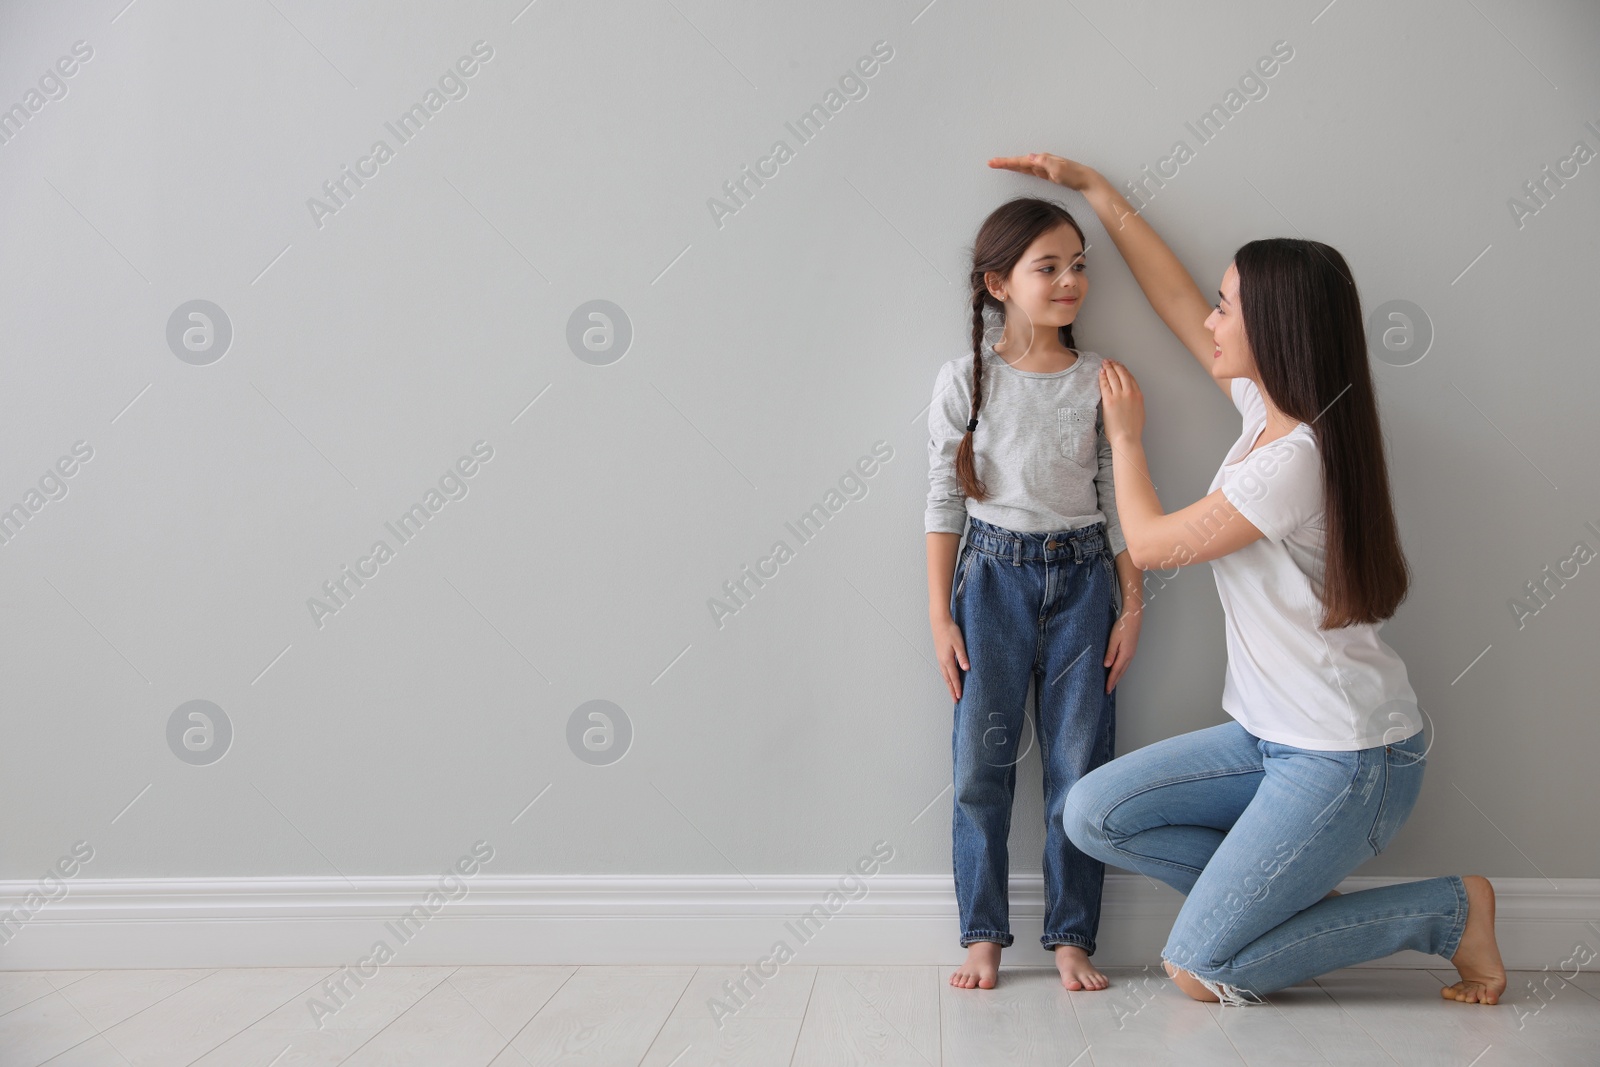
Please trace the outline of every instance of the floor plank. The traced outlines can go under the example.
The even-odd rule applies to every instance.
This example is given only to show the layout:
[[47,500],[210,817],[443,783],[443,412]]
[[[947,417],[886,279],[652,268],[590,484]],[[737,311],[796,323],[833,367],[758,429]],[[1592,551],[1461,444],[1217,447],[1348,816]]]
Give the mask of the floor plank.
[[336,1029],[380,1030],[398,1018],[452,974],[454,967],[409,967],[379,966],[375,975],[364,980],[351,972],[330,972],[315,984],[281,1006],[254,1025],[259,1028],[286,1031]]
[[565,982],[494,1062],[494,1067],[555,1067],[566,1065],[634,1067],[644,1057],[679,1001],[692,976],[693,968],[673,974],[625,973],[607,976],[601,968],[584,968]]
[[0,971],[0,1015],[45,996],[57,990],[57,986],[50,977],[63,972],[33,971]]
[[[1158,968],[1104,968],[1112,983],[1106,990],[1067,992],[1052,968],[1004,967],[996,990],[957,990],[947,985],[951,967],[786,967],[757,985],[744,967],[640,966],[512,966],[384,968],[319,1029],[304,1004],[335,971],[321,968],[0,972],[0,1067],[323,1067],[425,1064],[429,1067],[828,1067],[1052,1064],[1064,1067],[1334,1064],[1438,1064],[1452,1067],[1600,1063],[1600,987],[1586,970],[1565,979],[1553,970],[1511,972],[1499,1006],[1460,1005],[1438,995],[1455,976],[1452,970],[1348,968],[1266,996],[1264,1004],[1241,1008],[1194,1002]],[[729,982],[742,1000],[731,1014],[711,1010],[731,998]]]
[[[1508,971],[1508,986],[1498,1005],[1488,1010],[1504,1016],[1494,1021],[1508,1025],[1518,1041],[1556,1063],[1600,1063],[1600,1006],[1582,987],[1563,980],[1557,971]],[[1431,975],[1442,984],[1452,984],[1460,978],[1454,971],[1433,971]]]
[[174,1064],[188,1064],[253,1025],[330,973],[326,968],[219,969],[106,1030],[100,1035],[133,1067],[170,1067]]
[[1517,1017],[1503,1004],[1494,1006],[1463,1004],[1444,999],[1439,993],[1444,983],[1426,970],[1385,969],[1375,974],[1371,968],[1347,968],[1320,976],[1315,980],[1393,1058],[1408,1065],[1434,1064],[1443,1067],[1522,1065],[1542,1062],[1542,1057],[1517,1037]]
[[[1112,984],[1102,991],[1068,993],[1094,1064],[1137,1064],[1141,1067],[1239,1065],[1245,1062],[1226,1036],[1216,1017],[1220,1006],[1196,1002],[1179,990],[1159,968],[1138,969],[1102,968]],[[1256,1006],[1239,1010],[1261,1010]]]
[[1265,1005],[1246,1008],[1213,1009],[1214,1016],[1225,1035],[1249,1064],[1328,1064],[1353,1067],[1397,1062],[1323,987],[1310,980],[1264,996]]
[[804,1017],[817,971],[815,967],[779,967],[776,975],[767,978],[743,968],[728,966],[700,967],[690,982],[674,1014],[673,1019],[702,1018],[713,1022],[732,1018],[799,1019]]
[[941,1067],[938,984],[943,969],[934,967],[827,967],[819,969],[801,1030],[791,1067],[845,1067],[849,1065],[888,1065],[914,1067]]
[[[1054,968],[1007,968],[993,989],[956,989],[947,982],[953,968],[940,970],[938,984],[943,1055],[950,1064],[1002,1063],[1019,1067],[1058,1067],[1078,1061],[1085,1065],[1091,1060],[1078,1058],[1087,1047],[1070,994],[1061,983],[1059,972]],[[1092,993],[1085,996],[1108,993],[1110,988]]]
[[127,1061],[102,1037],[97,1035],[75,1045],[58,1056],[52,1058],[45,1062],[45,1067],[126,1067]]
[[95,1030],[58,990],[30,1001],[0,1017],[0,1067],[33,1067],[79,1043],[95,1037]]
[[465,966],[455,970],[446,981],[483,1015],[486,1020],[509,1041],[534,1017],[578,969],[570,966]]
[[[241,1032],[188,1067],[291,1067],[337,1067],[381,1031],[348,1028],[298,1031],[253,1027]],[[46,1067],[67,1067],[52,1062]]]
[[507,1040],[452,986],[442,980],[416,1003],[342,1062],[347,1067],[485,1067],[507,1046]]
[[185,970],[107,970],[95,972],[63,987],[58,991],[100,1032],[121,1022],[214,973],[214,968]]
[[722,1020],[721,1028],[708,1017],[680,1017],[674,1014],[664,1026],[641,1063],[641,1067],[769,1067],[790,1064],[801,1024],[800,1018],[787,1018],[743,1016]]

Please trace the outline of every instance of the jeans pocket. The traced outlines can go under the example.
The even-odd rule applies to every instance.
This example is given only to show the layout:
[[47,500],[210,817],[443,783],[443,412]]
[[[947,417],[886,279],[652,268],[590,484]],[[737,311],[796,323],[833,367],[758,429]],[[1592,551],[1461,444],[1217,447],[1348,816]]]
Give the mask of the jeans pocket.
[[1091,406],[1075,406],[1058,408],[1058,447],[1061,455],[1081,467],[1089,469],[1097,469],[1096,407]]
[[1369,844],[1375,855],[1381,854],[1408,818],[1419,796],[1426,761],[1420,733],[1405,741],[1383,746],[1382,757],[1383,792],[1369,837]]
[[963,548],[962,556],[958,563],[958,579],[952,594],[952,601],[959,596],[965,584],[972,562],[975,551],[970,544]]

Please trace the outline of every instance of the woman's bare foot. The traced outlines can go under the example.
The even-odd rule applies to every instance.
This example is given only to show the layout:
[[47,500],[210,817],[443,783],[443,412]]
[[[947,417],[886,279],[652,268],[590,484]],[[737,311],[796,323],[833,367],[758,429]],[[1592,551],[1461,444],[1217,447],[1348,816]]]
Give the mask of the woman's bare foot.
[[949,981],[952,987],[993,989],[996,984],[1002,947],[998,942],[976,941],[969,945],[967,960],[951,974]]
[[1168,975],[1179,989],[1195,1000],[1205,1002],[1219,1002],[1218,996],[1211,992],[1191,973],[1163,959],[1162,963]]
[[1070,991],[1092,991],[1107,988],[1109,980],[1091,964],[1086,951],[1077,945],[1059,944],[1054,947],[1056,962],[1063,986]]
[[1472,875],[1462,877],[1468,900],[1468,914],[1465,928],[1456,952],[1450,960],[1461,976],[1461,981],[1441,989],[1443,998],[1472,1003],[1496,1004],[1507,983],[1505,970],[1495,936],[1495,894],[1491,884],[1485,877]]

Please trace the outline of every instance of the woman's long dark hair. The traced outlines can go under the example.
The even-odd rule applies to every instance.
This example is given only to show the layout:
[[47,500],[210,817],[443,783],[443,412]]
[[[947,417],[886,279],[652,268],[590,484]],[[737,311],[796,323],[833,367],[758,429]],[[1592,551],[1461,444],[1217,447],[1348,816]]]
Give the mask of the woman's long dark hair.
[[[970,275],[973,361],[969,423],[978,417],[983,398],[983,366],[984,310],[989,307],[1004,312],[1004,305],[988,291],[984,275],[991,270],[1007,277],[1029,247],[1037,238],[1063,224],[1071,226],[1086,247],[1083,231],[1066,209],[1051,201],[1029,197],[1019,197],[1009,201],[994,210],[984,221],[974,242]],[[972,430],[964,434],[957,450],[954,468],[963,492],[972,499],[981,501],[988,497],[987,487],[976,477]],[[1070,349],[1075,348],[1071,324],[1058,328],[1061,344]]]
[[1392,506],[1382,433],[1370,371],[1360,300],[1347,263],[1337,250],[1319,241],[1271,237],[1243,244],[1234,255],[1245,331],[1266,396],[1289,417],[1311,425],[1317,442],[1323,472],[1326,552],[1323,586],[1323,629],[1379,622],[1392,616],[1407,594],[1410,577]]

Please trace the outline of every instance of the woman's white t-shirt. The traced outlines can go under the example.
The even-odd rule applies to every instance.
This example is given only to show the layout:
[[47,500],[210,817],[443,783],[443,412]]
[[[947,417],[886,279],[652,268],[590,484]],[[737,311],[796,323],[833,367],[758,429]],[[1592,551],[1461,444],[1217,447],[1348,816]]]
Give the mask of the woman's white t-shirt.
[[1231,379],[1232,399],[1244,418],[1242,433],[1225,458],[1207,494],[1221,488],[1228,500],[1264,537],[1211,562],[1226,621],[1227,670],[1221,706],[1254,736],[1277,743],[1317,750],[1358,750],[1402,741],[1422,729],[1422,721],[1403,661],[1379,636],[1377,624],[1321,629],[1325,542],[1322,468],[1313,428],[1301,422],[1286,436],[1250,452],[1267,423],[1266,406],[1258,387],[1248,378]]

